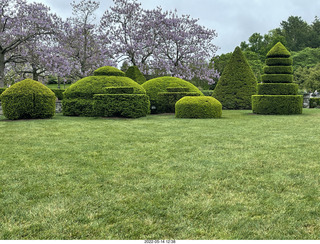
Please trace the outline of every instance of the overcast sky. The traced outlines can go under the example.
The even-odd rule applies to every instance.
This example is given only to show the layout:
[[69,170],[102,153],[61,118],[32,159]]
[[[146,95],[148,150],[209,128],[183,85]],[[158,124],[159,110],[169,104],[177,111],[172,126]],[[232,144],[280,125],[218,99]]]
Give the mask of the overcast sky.
[[[247,41],[250,36],[254,33],[266,34],[270,30],[280,27],[280,21],[287,20],[290,15],[299,16],[310,24],[313,22],[315,16],[320,16],[320,0],[140,0],[143,8],[150,9],[160,6],[165,10],[172,10],[177,9],[179,14],[188,14],[195,18],[199,18],[199,23],[208,28],[216,30],[219,36],[213,42],[221,48],[216,54],[230,52],[243,41]],[[30,2],[41,2],[50,7],[52,11],[56,13],[63,18],[71,16],[71,9],[70,4],[73,0],[27,0]],[[112,5],[112,0],[100,0],[100,8],[97,12],[97,16],[100,17],[106,9]]]

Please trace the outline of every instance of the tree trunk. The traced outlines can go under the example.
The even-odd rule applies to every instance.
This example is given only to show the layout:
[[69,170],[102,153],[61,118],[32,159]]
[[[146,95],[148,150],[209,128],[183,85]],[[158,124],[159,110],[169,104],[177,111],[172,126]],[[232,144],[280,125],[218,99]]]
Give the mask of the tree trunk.
[[4,75],[5,63],[4,54],[0,52],[0,87],[4,87]]

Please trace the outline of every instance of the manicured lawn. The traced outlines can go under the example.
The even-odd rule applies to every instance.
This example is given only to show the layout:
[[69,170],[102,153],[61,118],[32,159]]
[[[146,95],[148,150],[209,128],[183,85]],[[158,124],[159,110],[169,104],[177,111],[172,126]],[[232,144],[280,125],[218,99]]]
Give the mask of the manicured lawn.
[[10,121],[0,120],[1,137],[0,144],[0,239],[320,239],[320,194],[319,190],[320,172],[320,110],[306,110],[303,115],[291,116],[255,116],[248,111],[223,111],[223,119],[207,120],[177,119],[172,115],[152,115],[138,119],[111,119],[66,117],[59,115],[50,120]]

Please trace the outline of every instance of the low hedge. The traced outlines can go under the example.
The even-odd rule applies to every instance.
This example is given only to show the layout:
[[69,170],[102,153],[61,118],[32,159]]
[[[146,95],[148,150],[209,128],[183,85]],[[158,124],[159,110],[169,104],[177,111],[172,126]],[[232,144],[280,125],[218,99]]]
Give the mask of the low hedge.
[[267,59],[266,60],[266,65],[271,66],[279,66],[277,65],[284,66],[292,66],[293,64],[293,59],[291,58],[269,58]]
[[106,87],[105,90],[105,94],[133,94],[134,92],[134,91],[133,87]]
[[293,67],[291,66],[265,66],[264,69],[264,73],[267,74],[292,74],[293,72]]
[[200,94],[196,92],[162,92],[158,94],[158,99],[159,103],[158,110],[168,113],[174,113],[175,111],[175,105],[177,101],[186,96],[200,96]]
[[222,114],[222,104],[216,99],[212,97],[206,96],[198,96],[194,97],[190,96],[187,96],[182,98],[176,103],[175,108],[175,114],[177,118],[220,118]]
[[56,98],[54,93],[48,88],[39,82],[30,79],[26,79],[17,83],[16,83],[2,93],[0,97],[1,99],[1,103],[4,116],[11,120],[22,119],[39,119],[50,118],[54,116],[55,112],[55,102]]
[[288,83],[265,83],[263,84],[259,83],[257,89],[258,87],[258,94],[261,95],[297,95],[298,93],[298,84]]
[[93,117],[96,115],[95,114],[93,110],[93,101],[92,99],[78,98],[71,98],[67,99],[63,99],[62,102],[62,109],[63,115],[68,116],[76,116]]
[[150,104],[148,96],[145,94],[95,94],[94,97],[93,108],[95,116],[107,117],[116,116],[120,116],[130,118],[137,118],[146,116],[150,110]]
[[266,74],[261,76],[262,78],[263,83],[292,83],[293,81],[293,75],[291,74]]
[[320,108],[320,98],[316,97],[318,98],[310,98],[309,103],[309,107],[312,108]]
[[300,114],[302,113],[303,103],[303,96],[299,95],[253,95],[252,98],[252,105],[253,113],[257,114],[272,115],[283,115],[296,114]]
[[167,90],[167,92],[189,92],[190,89],[186,87],[169,87],[165,90]]
[[51,89],[55,94],[55,95],[58,99],[59,100],[63,100],[63,93],[64,93],[66,89],[51,88]]

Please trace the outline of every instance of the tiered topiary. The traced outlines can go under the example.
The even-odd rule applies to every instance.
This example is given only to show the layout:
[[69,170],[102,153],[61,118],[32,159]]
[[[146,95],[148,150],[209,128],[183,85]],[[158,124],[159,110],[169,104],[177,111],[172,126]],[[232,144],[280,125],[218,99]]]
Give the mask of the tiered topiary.
[[137,66],[130,66],[126,72],[125,75],[135,81],[139,84],[144,84],[142,83],[146,82],[146,79]]
[[175,108],[175,114],[177,118],[220,118],[222,114],[222,105],[219,101],[212,97],[207,96],[203,96],[193,97],[187,96],[182,98],[176,103]]
[[[130,78],[124,76],[123,72],[113,67],[106,66],[98,69],[94,72],[95,75],[81,79],[67,89],[64,94],[64,98],[62,102],[63,106],[63,114],[69,116],[88,116],[92,117],[101,116],[116,116],[120,115],[126,117],[139,117],[146,116],[150,109],[150,104],[144,88]],[[122,111],[131,111],[130,113]]]
[[262,77],[263,84],[258,84],[258,95],[252,96],[252,105],[253,113],[260,114],[301,114],[303,105],[303,96],[298,95],[298,85],[293,83],[293,71],[292,64],[293,62],[289,51],[284,47],[282,43],[278,42],[267,54],[266,65],[267,65],[264,69],[264,74]]
[[48,88],[39,82],[30,79],[26,79],[13,85],[2,93],[0,97],[3,113],[7,118],[11,120],[20,119],[41,119],[50,118],[54,116],[55,112],[55,105],[56,97],[54,93]]
[[224,109],[251,109],[251,96],[257,93],[257,81],[252,70],[249,65],[247,61],[240,48],[236,47],[217,84],[212,95],[216,99],[221,102]]
[[161,77],[149,80],[142,85],[150,99],[151,107],[151,113],[170,113],[174,112],[175,107],[175,103],[180,99],[185,96],[203,96],[202,92],[196,87],[191,83],[179,78],[166,76],[167,77]]

